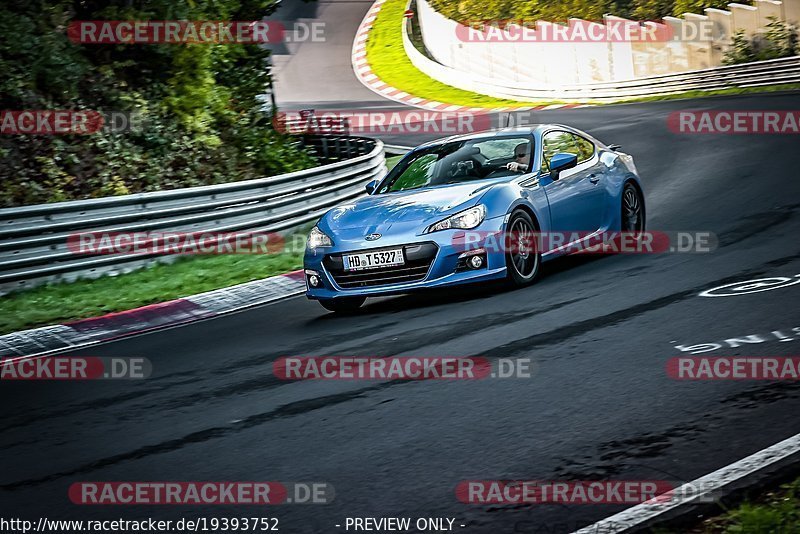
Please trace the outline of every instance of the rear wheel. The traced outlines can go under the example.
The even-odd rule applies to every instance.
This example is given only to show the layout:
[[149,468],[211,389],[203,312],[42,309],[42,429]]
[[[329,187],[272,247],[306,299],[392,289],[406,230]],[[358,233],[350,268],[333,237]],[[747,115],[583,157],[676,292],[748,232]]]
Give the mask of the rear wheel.
[[339,297],[341,298],[329,299],[322,299],[318,301],[323,307],[330,311],[343,314],[348,314],[356,312],[366,300],[366,297]]
[[537,245],[536,227],[528,212],[518,210],[513,212],[509,220],[505,242],[507,248],[506,257],[507,274],[509,282],[517,286],[524,286],[532,283],[538,274],[541,257]]

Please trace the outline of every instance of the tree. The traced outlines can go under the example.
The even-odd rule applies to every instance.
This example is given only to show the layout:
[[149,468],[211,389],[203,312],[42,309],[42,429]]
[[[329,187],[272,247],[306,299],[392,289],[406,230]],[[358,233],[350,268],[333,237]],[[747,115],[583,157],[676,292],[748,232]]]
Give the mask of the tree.
[[0,110],[115,110],[135,113],[146,126],[140,131],[117,134],[105,132],[82,136],[0,135],[0,207],[228,182],[297,170],[316,164],[313,158],[295,146],[294,141],[276,133],[263,113],[259,95],[265,94],[269,79],[267,64],[268,51],[255,44],[188,44],[86,45],[70,42],[66,29],[71,20],[174,20],[215,21],[258,20],[274,11],[278,0],[3,0],[0,11]]

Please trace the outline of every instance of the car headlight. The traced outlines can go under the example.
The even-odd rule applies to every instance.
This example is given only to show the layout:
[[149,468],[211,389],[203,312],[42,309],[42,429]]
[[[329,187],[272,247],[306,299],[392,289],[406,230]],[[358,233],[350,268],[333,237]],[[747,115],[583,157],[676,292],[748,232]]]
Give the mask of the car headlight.
[[483,222],[486,215],[486,209],[484,205],[479,205],[462,211],[432,225],[427,229],[426,233],[449,229],[471,229],[476,227]]
[[312,250],[313,250],[319,247],[328,247],[332,246],[332,242],[331,238],[324,233],[315,225],[310,232],[307,241],[307,247]]

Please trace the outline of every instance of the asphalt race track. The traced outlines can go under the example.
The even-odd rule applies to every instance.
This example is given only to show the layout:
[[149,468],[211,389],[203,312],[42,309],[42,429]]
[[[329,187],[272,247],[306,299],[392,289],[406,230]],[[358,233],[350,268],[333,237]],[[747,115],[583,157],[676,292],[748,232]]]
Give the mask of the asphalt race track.
[[[720,248],[709,254],[628,255],[561,259],[547,264],[540,282],[522,290],[506,290],[496,285],[372,300],[354,317],[337,317],[303,296],[215,319],[132,337],[73,353],[82,356],[148,357],[154,364],[153,378],[142,381],[5,383],[1,391],[0,447],[8,460],[0,475],[0,501],[18,517],[71,519],[114,518],[278,517],[283,533],[342,532],[346,517],[450,517],[464,533],[568,532],[622,509],[611,505],[480,506],[459,503],[453,490],[460,481],[477,479],[578,480],[593,479],[689,481],[799,432],[800,387],[795,383],[732,381],[691,382],[671,380],[664,370],[668,359],[682,354],[675,345],[720,344],[709,356],[786,356],[800,353],[800,285],[721,298],[699,297],[702,291],[733,282],[800,275],[800,179],[797,137],[789,135],[679,135],[667,130],[666,116],[677,109],[800,109],[800,94],[786,94],[628,105],[535,113],[535,121],[573,124],[633,155],[645,184],[649,230],[715,232]],[[72,482],[112,480],[258,480],[327,482],[336,489],[335,502],[325,505],[283,505],[268,509],[216,507],[75,507],[66,493]],[[532,359],[536,372],[528,379],[402,382],[326,381],[284,382],[273,377],[272,362],[281,356],[476,356]],[[411,145],[436,136],[387,137],[388,141]],[[732,348],[726,339],[759,336]]]
[[365,107],[396,106],[394,102],[377,95],[358,81],[352,69],[351,54],[354,37],[360,23],[373,2],[369,0],[319,0],[312,2],[301,2],[297,0],[286,0],[284,5],[269,18],[282,22],[289,29],[293,22],[310,29],[310,24],[315,23],[325,37],[323,42],[299,38],[293,43],[278,43],[271,45],[276,97],[282,110],[311,108],[320,109],[360,109]]

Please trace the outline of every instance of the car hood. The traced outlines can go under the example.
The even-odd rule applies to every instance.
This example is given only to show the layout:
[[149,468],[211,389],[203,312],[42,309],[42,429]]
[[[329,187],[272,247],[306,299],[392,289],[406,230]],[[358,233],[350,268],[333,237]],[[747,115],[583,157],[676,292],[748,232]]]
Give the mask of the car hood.
[[371,195],[333,209],[327,213],[321,222],[323,226],[334,232],[341,230],[354,229],[370,232],[385,232],[391,228],[399,225],[405,229],[412,225],[418,226],[421,231],[425,226],[449,215],[476,205],[482,196],[495,181],[482,181],[478,183],[453,184],[417,190]]

